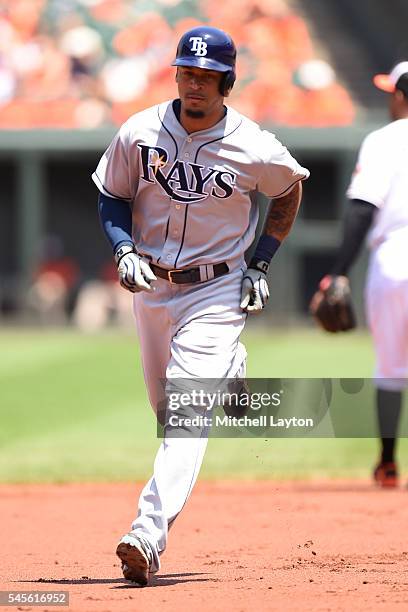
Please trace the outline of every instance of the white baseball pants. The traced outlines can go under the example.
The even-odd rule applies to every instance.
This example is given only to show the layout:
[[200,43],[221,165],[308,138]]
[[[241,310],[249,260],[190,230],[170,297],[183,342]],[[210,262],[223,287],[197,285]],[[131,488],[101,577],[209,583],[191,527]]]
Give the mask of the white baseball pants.
[[[408,386],[408,275],[406,267],[405,249],[397,255],[403,260],[396,265],[389,265],[389,257],[384,257],[382,252],[388,249],[388,245],[384,245],[379,252],[373,255],[370,264],[366,288],[366,305],[368,322],[373,336],[376,356],[375,381],[376,386],[381,389],[395,391],[402,390]],[[402,261],[406,269],[401,272],[401,265]]]
[[[237,269],[229,274],[203,283],[176,285],[162,279],[153,282],[156,291],[135,293],[134,310],[141,347],[143,370],[151,404],[156,413],[162,410],[165,402],[163,379],[194,378],[222,379],[243,376],[245,372],[246,350],[239,340],[247,315],[239,308],[243,270]],[[155,573],[160,567],[159,555],[166,549],[169,528],[187,501],[198,475],[203,459],[208,439],[208,427],[203,426],[198,436],[181,438],[165,436],[160,446],[154,462],[154,473],[143,489],[139,501],[138,514],[132,525],[132,531],[141,533],[151,546],[153,557],[151,571]]]

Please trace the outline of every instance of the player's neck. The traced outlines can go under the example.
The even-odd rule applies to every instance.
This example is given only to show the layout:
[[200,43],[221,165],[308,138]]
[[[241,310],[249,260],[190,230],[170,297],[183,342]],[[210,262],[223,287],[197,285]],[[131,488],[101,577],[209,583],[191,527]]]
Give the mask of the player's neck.
[[205,117],[193,117],[189,116],[183,108],[181,108],[179,120],[181,124],[187,133],[191,133],[208,129],[212,127],[218,123],[225,115],[226,108],[223,106],[215,112],[204,116]]

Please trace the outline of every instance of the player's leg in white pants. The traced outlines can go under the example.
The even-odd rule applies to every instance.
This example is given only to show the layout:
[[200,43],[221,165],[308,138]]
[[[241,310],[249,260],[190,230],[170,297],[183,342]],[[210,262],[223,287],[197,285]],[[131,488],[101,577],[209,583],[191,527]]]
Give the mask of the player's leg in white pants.
[[366,302],[368,319],[374,342],[376,357],[375,384],[377,388],[385,390],[396,391],[406,389],[408,381],[408,280],[394,280],[381,276],[375,269],[369,276],[366,291]]
[[[402,403],[402,391],[406,388],[408,380],[408,279],[404,278],[407,271],[396,268],[390,270],[384,269],[384,261],[379,257],[373,257],[371,263],[367,280],[366,295],[367,316],[374,341],[376,360],[375,378],[374,383],[377,388],[376,403],[379,436],[381,440],[381,452],[380,463],[395,463],[395,454]],[[389,266],[390,259],[386,258],[385,263]],[[386,243],[382,250],[390,248]],[[392,481],[396,482],[397,474]],[[378,466],[375,473],[376,481]]]
[[[151,401],[155,408],[164,398],[162,379],[212,378],[219,379],[232,378],[238,375],[242,376],[247,352],[238,340],[247,316],[239,308],[242,272],[238,270],[224,277],[195,285],[182,286],[171,285],[163,280],[157,283],[155,295],[140,293],[135,300],[135,311],[142,352],[143,367]],[[208,440],[208,427],[204,426],[198,431],[196,427],[194,434],[183,437],[165,436],[156,456],[153,475],[142,491],[139,502],[138,515],[132,524],[132,530],[141,533],[149,543],[153,554],[151,571],[156,572],[160,566],[159,556],[166,548],[169,528],[185,504],[192,490],[200,469]],[[205,408],[196,407],[197,412],[204,414]]]

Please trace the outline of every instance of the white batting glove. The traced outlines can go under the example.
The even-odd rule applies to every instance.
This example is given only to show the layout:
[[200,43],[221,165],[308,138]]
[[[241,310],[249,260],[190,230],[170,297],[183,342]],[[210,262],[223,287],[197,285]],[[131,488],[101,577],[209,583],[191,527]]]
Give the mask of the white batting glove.
[[115,258],[118,265],[118,269],[119,281],[122,287],[131,292],[135,293],[146,290],[150,292],[153,288],[151,282],[158,279],[157,278],[147,263],[135,252],[131,246],[125,245],[118,250],[115,254]]
[[264,308],[269,297],[269,291],[265,273],[259,270],[248,267],[243,278],[241,292],[241,299],[240,308],[249,313],[259,313]]

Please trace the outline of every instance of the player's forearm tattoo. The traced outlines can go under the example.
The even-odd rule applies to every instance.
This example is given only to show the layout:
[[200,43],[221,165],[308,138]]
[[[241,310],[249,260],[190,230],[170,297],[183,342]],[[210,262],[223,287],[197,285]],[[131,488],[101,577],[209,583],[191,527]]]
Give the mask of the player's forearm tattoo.
[[289,233],[297,214],[301,200],[302,186],[300,182],[294,186],[291,192],[287,195],[272,201],[266,220],[264,230],[264,234],[277,238],[279,241],[283,241]]

